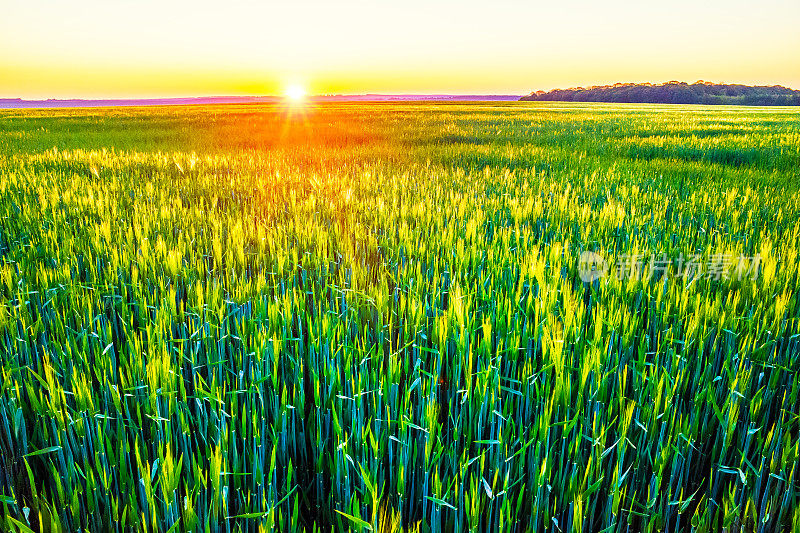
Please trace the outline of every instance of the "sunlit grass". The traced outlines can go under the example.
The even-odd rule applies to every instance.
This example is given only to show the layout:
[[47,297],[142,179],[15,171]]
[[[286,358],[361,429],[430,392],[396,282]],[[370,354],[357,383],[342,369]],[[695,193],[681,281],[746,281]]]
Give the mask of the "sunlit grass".
[[[7,530],[338,531],[691,531],[794,530],[800,525],[798,489],[800,332],[797,284],[800,237],[800,114],[782,111],[632,106],[375,104],[309,106],[298,116],[281,107],[221,106],[160,109],[13,111],[0,113],[0,529]],[[763,257],[759,278],[688,281],[673,275],[661,279],[581,281],[577,262],[585,249],[607,254],[730,254]]]

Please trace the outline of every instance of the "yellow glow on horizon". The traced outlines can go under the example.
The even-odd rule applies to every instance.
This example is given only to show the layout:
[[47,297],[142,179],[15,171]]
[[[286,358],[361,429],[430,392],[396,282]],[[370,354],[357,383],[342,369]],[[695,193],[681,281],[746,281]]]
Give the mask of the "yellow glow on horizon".
[[295,83],[287,86],[285,90],[285,95],[288,100],[296,104],[302,102],[305,98],[307,94],[306,89],[300,84]]
[[602,3],[578,0],[557,3],[499,0],[490,8],[476,0],[412,0],[402,3],[349,0],[333,3],[316,0],[264,3],[253,0],[233,0],[223,5],[211,0],[142,0],[136,3],[83,0],[78,3],[54,3],[47,0],[5,0],[0,23],[0,98],[133,98],[195,96],[287,95],[286,80],[302,80],[305,94],[355,93],[526,94],[535,90],[624,82],[711,81],[720,83],[779,84],[800,89],[800,54],[786,52],[800,49],[800,3],[795,0],[763,0],[756,6],[743,0],[675,0],[671,3],[612,0]]

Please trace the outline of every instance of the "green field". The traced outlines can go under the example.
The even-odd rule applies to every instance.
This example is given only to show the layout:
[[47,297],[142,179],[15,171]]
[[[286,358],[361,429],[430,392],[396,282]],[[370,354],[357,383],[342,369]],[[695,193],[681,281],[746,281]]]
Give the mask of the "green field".
[[[326,104],[301,108],[236,106],[0,111],[0,531],[280,531],[759,532],[800,531],[800,294],[800,113],[797,109],[540,103],[404,104]],[[581,260],[591,250],[608,263],[608,271],[587,272]]]

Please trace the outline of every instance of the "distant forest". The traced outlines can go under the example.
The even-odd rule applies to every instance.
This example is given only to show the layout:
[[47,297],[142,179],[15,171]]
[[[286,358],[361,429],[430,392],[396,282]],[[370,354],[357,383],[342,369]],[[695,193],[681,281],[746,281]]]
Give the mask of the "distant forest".
[[691,84],[683,82],[672,81],[662,84],[645,84],[619,83],[612,85],[553,90],[548,92],[538,91],[522,97],[522,101],[561,101],[627,103],[651,103],[770,106],[781,105],[800,105],[800,91],[780,86],[756,86],[717,84],[701,81]]

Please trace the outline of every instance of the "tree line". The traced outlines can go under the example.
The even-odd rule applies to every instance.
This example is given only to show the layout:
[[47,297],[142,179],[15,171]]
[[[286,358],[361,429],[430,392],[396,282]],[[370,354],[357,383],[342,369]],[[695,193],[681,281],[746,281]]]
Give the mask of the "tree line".
[[800,91],[780,86],[752,86],[733,84],[717,84],[701,81],[691,84],[675,81],[661,84],[650,84],[618,83],[613,85],[597,86],[585,88],[558,89],[550,91],[537,91],[519,99],[525,101],[565,101],[588,102],[690,104],[722,105],[785,106],[800,105]]

